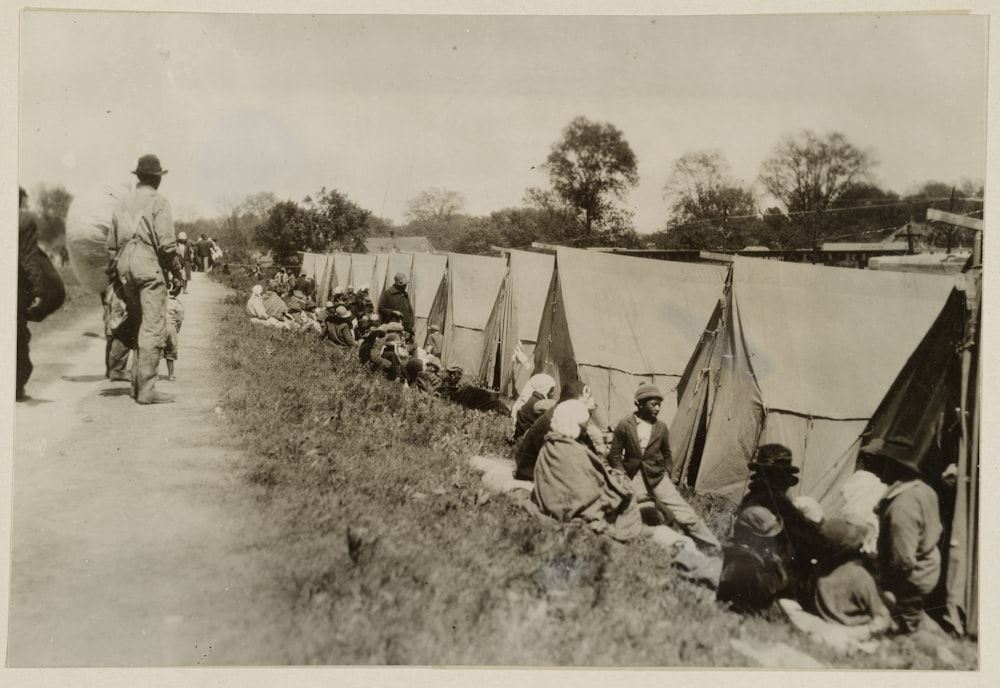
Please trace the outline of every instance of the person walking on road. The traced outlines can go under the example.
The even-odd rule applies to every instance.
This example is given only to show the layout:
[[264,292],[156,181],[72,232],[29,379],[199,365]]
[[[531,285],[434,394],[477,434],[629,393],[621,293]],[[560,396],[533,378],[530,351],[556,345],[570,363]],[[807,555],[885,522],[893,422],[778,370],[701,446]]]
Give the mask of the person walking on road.
[[159,363],[166,341],[167,319],[167,291],[165,273],[172,272],[176,281],[183,283],[183,267],[178,253],[170,203],[157,190],[165,173],[156,155],[141,156],[133,173],[138,177],[138,183],[113,212],[111,230],[108,235],[109,274],[121,283],[130,322],[129,345],[137,353],[132,372],[133,397],[140,404],[168,403],[174,401],[174,396],[155,390]]

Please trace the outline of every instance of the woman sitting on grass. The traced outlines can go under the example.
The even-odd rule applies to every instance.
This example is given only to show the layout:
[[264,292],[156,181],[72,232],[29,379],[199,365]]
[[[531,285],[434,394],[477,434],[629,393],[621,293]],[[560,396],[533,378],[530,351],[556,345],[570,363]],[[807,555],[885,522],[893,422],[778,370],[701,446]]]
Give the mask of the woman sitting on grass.
[[542,513],[561,521],[582,520],[595,531],[605,533],[617,540],[624,541],[637,537],[641,530],[641,516],[632,494],[631,485],[623,472],[612,469],[598,456],[577,439],[590,419],[590,411],[582,401],[573,399],[562,402],[554,408],[550,428],[535,465],[532,499]]
[[259,285],[255,285],[252,289],[252,293],[245,307],[245,311],[252,323],[264,325],[280,329],[288,329],[289,325],[286,321],[275,318],[270,316],[262,300],[263,288]]
[[545,374],[538,374],[530,378],[511,409],[511,415],[515,422],[515,429],[510,441],[517,441],[550,406],[546,405],[539,407],[538,402],[550,400],[556,387],[556,381],[552,376]]

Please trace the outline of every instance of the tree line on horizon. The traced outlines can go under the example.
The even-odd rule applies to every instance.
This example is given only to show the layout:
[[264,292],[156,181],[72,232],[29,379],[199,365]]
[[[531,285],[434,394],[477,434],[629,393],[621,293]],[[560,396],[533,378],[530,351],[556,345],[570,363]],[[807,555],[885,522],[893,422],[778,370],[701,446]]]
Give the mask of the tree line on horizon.
[[[533,242],[583,246],[733,251],[754,245],[783,250],[819,247],[825,241],[875,242],[910,221],[922,221],[929,207],[981,217],[984,188],[980,180],[963,179],[952,184],[930,180],[904,196],[876,185],[872,172],[877,164],[874,151],[859,149],[838,131],[821,135],[807,129],[782,138],[761,165],[758,177],[750,186],[735,180],[722,150],[691,150],[676,160],[662,190],[668,208],[662,228],[647,235],[636,232],[633,213],[625,206],[628,191],[639,183],[637,158],[622,132],[613,125],[577,117],[571,121],[551,148],[542,169],[548,174],[550,186],[526,188],[521,206],[501,209],[481,217],[464,213],[465,199],[457,190],[426,188],[407,202],[402,225],[378,217],[337,190],[324,188],[300,201],[280,200],[272,192],[259,192],[240,199],[220,199],[220,215],[174,223],[190,237],[212,236],[226,249],[230,263],[249,263],[262,253],[269,253],[278,264],[294,264],[299,251],[365,251],[364,239],[369,236],[426,236],[437,250],[474,254],[490,254],[492,245],[523,249]],[[65,219],[73,197],[63,188],[40,185],[31,197],[39,219],[40,242],[52,253],[64,253]],[[932,240],[948,250],[972,241],[962,230],[939,228]]]

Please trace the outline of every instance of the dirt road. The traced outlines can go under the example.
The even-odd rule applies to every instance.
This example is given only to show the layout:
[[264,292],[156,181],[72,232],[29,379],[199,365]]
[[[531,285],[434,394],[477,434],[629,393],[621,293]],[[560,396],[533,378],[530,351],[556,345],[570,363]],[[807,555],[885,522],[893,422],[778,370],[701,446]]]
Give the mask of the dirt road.
[[31,343],[36,372],[27,388],[33,400],[16,405],[13,483],[12,558],[8,666],[171,666],[280,663],[279,650],[264,640],[267,596],[261,589],[261,574],[254,565],[254,550],[266,542],[266,527],[255,514],[247,488],[238,483],[240,453],[225,437],[226,414],[216,412],[222,381],[214,368],[213,330],[225,289],[197,273],[184,300],[187,315],[181,330],[177,382],[167,382],[164,362],[158,388],[177,394],[176,403],[140,407],[128,396],[128,383],[109,383],[103,376],[104,343],[98,298],[92,310]]

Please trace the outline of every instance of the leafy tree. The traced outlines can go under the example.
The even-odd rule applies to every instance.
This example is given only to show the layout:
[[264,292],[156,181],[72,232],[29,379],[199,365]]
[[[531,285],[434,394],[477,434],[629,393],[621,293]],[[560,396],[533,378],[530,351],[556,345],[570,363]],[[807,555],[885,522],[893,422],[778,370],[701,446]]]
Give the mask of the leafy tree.
[[368,252],[364,241],[372,213],[349,200],[347,196],[335,190],[327,190],[323,188],[315,201],[311,202],[309,207],[318,213],[318,235],[315,242],[319,251],[340,250],[361,253]]
[[460,193],[435,187],[422,191],[416,196],[408,201],[403,216],[411,223],[435,222],[446,221],[463,211],[465,204],[465,199]]
[[605,221],[612,217],[613,198],[623,200],[629,188],[638,184],[637,162],[636,157],[621,131],[609,123],[596,123],[578,116],[563,130],[562,138],[553,145],[544,167],[548,171],[555,195],[581,215],[586,236],[591,235],[596,227],[601,227]]
[[834,132],[821,137],[811,130],[805,130],[797,134],[784,137],[774,149],[770,157],[763,162],[758,179],[762,186],[785,206],[794,223],[805,229],[815,245],[831,224],[831,218],[824,215],[851,187],[867,181],[875,162],[871,153],[860,149],[849,142],[843,134]]
[[341,193],[323,188],[315,198],[307,197],[301,206],[291,201],[278,202],[270,210],[266,220],[255,229],[255,239],[259,245],[271,251],[274,258],[278,263],[285,264],[295,261],[297,253],[301,251],[327,252],[337,250],[356,252],[366,252],[364,241],[372,214],[354,203]]
[[270,209],[279,201],[273,192],[259,192],[240,199],[230,196],[221,197],[217,203],[222,213],[216,227],[208,236],[214,237],[226,253],[228,262],[248,263],[254,248],[254,243],[257,227],[267,220]]
[[741,187],[731,176],[729,165],[720,150],[705,151],[688,152],[675,162],[671,174],[664,187],[664,197],[671,204],[666,231],[675,233],[673,247],[704,250],[743,248],[748,228],[754,224],[756,201],[752,192]]
[[426,236],[438,250],[453,251],[466,232],[472,228],[474,224],[471,217],[462,213],[465,203],[464,197],[457,192],[438,188],[429,188],[408,201],[404,213],[407,223],[398,233],[404,236]]
[[280,201],[272,207],[265,222],[258,226],[255,232],[256,243],[270,251],[276,263],[287,264],[297,262],[297,251],[311,250],[311,243],[308,213],[292,201]]

